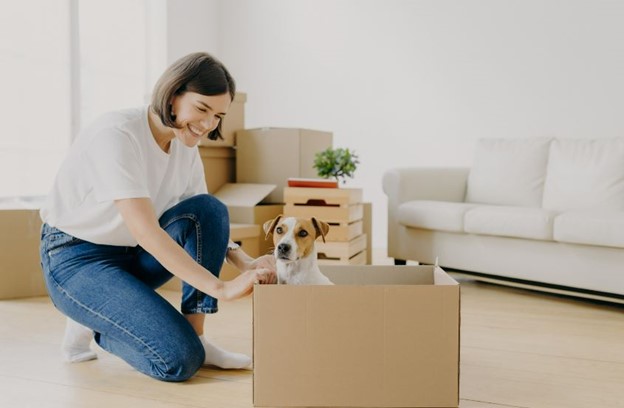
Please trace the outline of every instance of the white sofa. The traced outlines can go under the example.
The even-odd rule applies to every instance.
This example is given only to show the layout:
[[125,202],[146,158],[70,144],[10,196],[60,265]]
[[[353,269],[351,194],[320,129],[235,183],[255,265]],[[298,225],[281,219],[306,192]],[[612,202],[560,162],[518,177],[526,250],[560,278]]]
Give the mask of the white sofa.
[[624,138],[606,139],[565,139],[531,138],[527,139],[482,139],[478,141],[472,168],[398,168],[387,171],[383,178],[383,189],[388,198],[388,254],[399,265],[408,259],[433,264],[438,256],[440,265],[449,269],[469,272],[484,279],[489,277],[522,285],[535,285],[555,291],[573,290],[575,294],[592,297],[608,296],[619,301],[624,300]]

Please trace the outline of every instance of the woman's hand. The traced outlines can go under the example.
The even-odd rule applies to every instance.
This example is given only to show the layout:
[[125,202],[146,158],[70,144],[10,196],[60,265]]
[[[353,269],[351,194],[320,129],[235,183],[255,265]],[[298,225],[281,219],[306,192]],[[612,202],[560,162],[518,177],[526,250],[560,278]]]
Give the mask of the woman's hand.
[[227,300],[233,300],[241,298],[250,294],[253,290],[254,284],[270,284],[275,283],[276,279],[275,271],[264,268],[255,268],[243,272],[233,280],[224,282],[220,299]]
[[253,260],[247,264],[246,270],[258,269],[258,268],[262,269],[266,269],[273,272],[271,279],[268,283],[272,284],[277,283],[276,268],[276,264],[275,259],[273,255],[263,255]]

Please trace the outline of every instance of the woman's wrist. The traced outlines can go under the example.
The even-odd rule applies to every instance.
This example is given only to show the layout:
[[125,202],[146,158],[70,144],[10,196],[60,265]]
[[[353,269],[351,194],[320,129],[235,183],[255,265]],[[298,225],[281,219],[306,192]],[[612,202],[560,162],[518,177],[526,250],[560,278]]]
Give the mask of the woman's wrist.
[[241,271],[245,271],[250,269],[253,259],[240,248],[240,246],[232,247],[228,244],[227,258],[228,262],[235,266],[235,267]]

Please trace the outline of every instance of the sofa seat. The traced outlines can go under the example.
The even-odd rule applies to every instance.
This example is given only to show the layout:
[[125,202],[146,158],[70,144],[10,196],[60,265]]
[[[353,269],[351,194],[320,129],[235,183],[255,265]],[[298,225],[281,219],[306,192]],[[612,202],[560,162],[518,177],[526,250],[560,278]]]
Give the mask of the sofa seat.
[[465,216],[464,229],[466,233],[541,240],[553,240],[553,224],[558,212],[538,208],[503,206],[495,206],[483,205],[474,208],[467,212]]
[[464,217],[467,211],[475,207],[477,205],[464,203],[422,200],[417,200],[404,203],[398,209],[398,222],[409,227],[444,231],[451,232],[464,232]]
[[[618,248],[624,248],[624,212],[575,211],[568,211],[557,216],[554,223],[554,240],[560,242],[611,247]],[[624,275],[624,265],[622,265],[622,270]]]

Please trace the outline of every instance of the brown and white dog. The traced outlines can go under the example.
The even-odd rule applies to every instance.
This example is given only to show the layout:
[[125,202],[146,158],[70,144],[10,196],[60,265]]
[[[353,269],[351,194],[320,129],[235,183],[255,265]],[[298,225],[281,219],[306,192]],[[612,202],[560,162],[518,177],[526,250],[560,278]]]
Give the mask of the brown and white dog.
[[273,220],[265,222],[263,226],[267,240],[272,233],[275,247],[274,252],[278,280],[278,284],[303,285],[330,285],[334,284],[325,276],[321,273],[317,263],[317,252],[315,246],[316,239],[320,236],[324,240],[329,228],[328,224],[313,217],[309,219],[292,217],[284,217],[280,215]]

